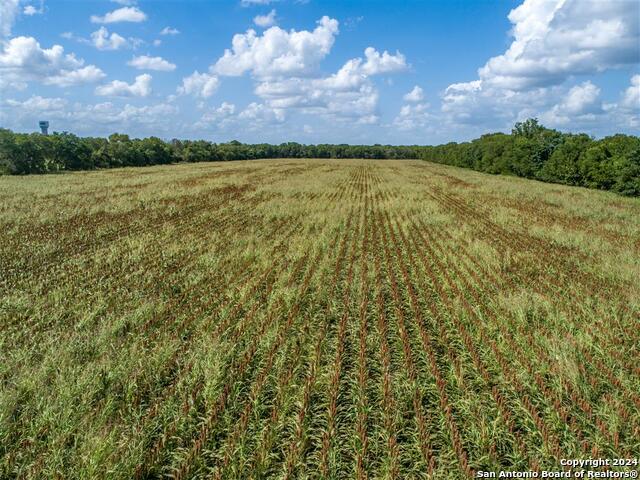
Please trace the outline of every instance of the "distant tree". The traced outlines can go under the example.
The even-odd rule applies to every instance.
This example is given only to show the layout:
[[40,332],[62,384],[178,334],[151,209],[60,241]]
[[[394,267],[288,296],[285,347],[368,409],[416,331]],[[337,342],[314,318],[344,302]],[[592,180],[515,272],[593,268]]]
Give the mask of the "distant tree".
[[17,153],[16,151],[17,147],[15,141],[16,135],[8,129],[0,128],[0,174],[9,174],[16,173],[14,164]]
[[14,173],[21,174],[46,173],[46,165],[43,146],[38,134],[20,135],[16,137],[13,151],[11,153]]
[[530,118],[522,122],[517,122],[512,130],[512,135],[517,136],[521,136],[527,138],[534,138],[542,133],[545,129],[538,121],[536,118]]
[[584,180],[581,174],[580,167],[580,159],[584,151],[592,144],[592,140],[587,134],[581,134],[577,135],[565,135],[562,142],[554,151],[552,155],[539,172],[538,177],[543,180],[570,185],[584,185]]
[[61,133],[55,133],[48,138],[49,144],[49,161],[47,171],[53,171],[62,169],[75,170],[85,170],[95,168],[95,164],[92,161],[92,153],[88,144],[74,134],[65,132]]
[[145,163],[150,165],[161,164],[167,164],[173,162],[173,155],[169,146],[159,138],[155,137],[149,137],[139,141],[141,153]]
[[629,152],[617,168],[613,190],[624,195],[633,196],[640,196],[640,147],[638,147],[634,150]]

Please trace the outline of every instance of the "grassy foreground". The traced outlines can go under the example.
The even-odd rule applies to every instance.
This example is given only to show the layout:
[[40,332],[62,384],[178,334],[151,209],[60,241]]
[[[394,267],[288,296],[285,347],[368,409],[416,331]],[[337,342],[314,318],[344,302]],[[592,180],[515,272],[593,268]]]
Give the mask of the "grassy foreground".
[[640,201],[601,192],[488,175],[418,161],[266,160],[124,169],[60,175],[0,178],[0,478],[9,478],[231,478],[466,478],[478,471],[559,469],[560,458],[636,458],[640,451],[640,331]]

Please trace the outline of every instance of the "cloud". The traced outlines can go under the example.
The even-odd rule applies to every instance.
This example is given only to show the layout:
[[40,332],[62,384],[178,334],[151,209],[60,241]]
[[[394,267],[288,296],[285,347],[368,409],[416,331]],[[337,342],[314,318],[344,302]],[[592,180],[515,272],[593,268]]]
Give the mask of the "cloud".
[[254,92],[260,99],[243,116],[248,119],[251,111],[264,112],[259,118],[284,119],[287,110],[294,109],[303,114],[320,115],[330,119],[370,124],[379,121],[377,110],[379,94],[371,78],[377,75],[401,72],[409,68],[406,59],[400,52],[392,54],[387,51],[380,52],[371,46],[364,50],[364,56],[348,60],[338,71],[330,75],[321,75],[319,66],[322,60],[330,53],[339,30],[339,22],[324,15],[313,30],[287,31],[275,26],[266,30],[259,36],[252,28],[243,34],[233,36],[232,44],[210,69],[211,73],[223,76],[239,76],[247,73],[257,81]]
[[398,115],[394,120],[393,125],[402,130],[410,130],[418,128],[423,128],[429,125],[430,122],[433,122],[433,116],[428,111],[429,104],[424,103],[418,103],[411,105],[403,105]]
[[263,15],[258,15],[254,17],[253,22],[258,26],[264,28],[270,27],[276,24],[276,10],[272,9],[269,14]]
[[100,27],[98,30],[91,33],[91,44],[99,50],[119,50],[117,49],[128,47],[130,43],[125,38],[114,32],[110,34],[105,27]]
[[167,26],[160,31],[160,35],[176,35],[180,33],[180,32],[178,29],[170,27]]
[[288,32],[276,26],[269,28],[260,37],[252,28],[244,34],[234,34],[231,49],[226,49],[223,56],[219,58],[214,67],[215,73],[226,76],[239,76],[248,71],[257,76],[265,76],[303,74],[310,72],[317,68],[320,62],[331,51],[338,29],[338,21],[325,16],[318,21],[318,25],[312,32],[292,30]]
[[374,112],[379,96],[377,91],[371,84],[366,82],[349,88],[338,88],[324,79],[312,79],[296,78],[298,79],[270,80],[262,81],[255,87],[255,93],[273,108],[298,109],[306,113],[313,113],[351,117],[368,115]]
[[404,55],[398,52],[394,56],[385,51],[381,55],[377,50],[372,47],[368,47],[365,51],[366,62],[363,63],[361,67],[364,74],[369,75],[375,75],[385,73],[393,73],[402,71],[408,68]]
[[44,12],[44,6],[42,1],[39,9],[32,5],[26,5],[23,10],[23,14],[29,16],[37,15],[45,13]]
[[630,84],[631,84],[626,90],[623,95],[621,103],[621,107],[631,110],[635,110],[637,115],[640,111],[640,74],[636,74],[631,77]]
[[148,135],[157,135],[159,131],[165,132],[166,136],[175,134],[176,128],[176,115],[179,111],[178,106],[162,103],[137,107],[129,104],[122,106],[116,105],[111,102],[105,102],[93,105],[89,104],[76,104],[73,108],[73,116],[71,122],[77,130],[94,130],[99,127],[105,133],[112,133],[117,130],[133,134],[137,132]]
[[640,62],[640,17],[635,2],[615,1],[608,2],[568,0],[526,0],[523,4],[511,11],[508,17],[513,26],[514,41],[504,54],[491,58],[479,71],[479,76],[482,81],[494,86],[516,90],[531,87],[559,84],[572,75],[599,72],[607,69]]
[[251,122],[251,126],[255,128],[259,125],[257,124],[278,122],[279,123],[284,122],[286,117],[283,109],[273,108],[263,104],[251,102],[244,110],[238,114],[238,119],[243,120],[247,120]]
[[416,85],[412,90],[403,96],[403,99],[408,102],[420,102],[425,99],[424,98],[424,93],[422,88]]
[[364,16],[357,16],[355,17],[349,17],[345,19],[343,23],[345,27],[348,31],[354,31],[358,24],[364,20]]
[[232,124],[237,121],[236,111],[236,107],[234,104],[227,102],[223,102],[219,107],[215,107],[211,110],[204,113],[198,121],[193,124],[193,129],[197,131],[207,130],[214,126],[217,129],[222,129]]
[[174,136],[179,127],[178,106],[165,103],[160,103],[141,106],[134,106],[127,103],[123,105],[110,102],[103,102],[94,104],[74,102],[61,98],[45,98],[38,96],[34,96],[24,101],[9,99],[4,101],[0,100],[0,117],[7,128],[26,130],[38,130],[38,121],[44,118],[51,122],[51,128],[57,131],[71,131],[75,133],[89,135],[107,135],[117,131],[125,132],[134,136],[158,135],[160,131],[166,137]]
[[73,34],[73,32],[65,32],[60,35],[63,38],[76,41],[83,44],[90,45],[101,51],[113,51],[123,49],[134,49],[145,43],[144,41],[138,38],[132,37],[125,38],[115,32],[109,33],[108,29],[103,26],[96,31],[92,32],[89,38],[80,37]]
[[96,87],[95,94],[99,96],[129,97],[133,96],[146,97],[151,93],[151,84],[152,76],[148,74],[143,74],[136,77],[134,83],[130,84],[119,80],[115,80],[107,84]]
[[145,70],[164,71],[172,71],[176,69],[176,65],[167,61],[161,57],[152,57],[144,55],[140,56],[134,57],[126,64],[137,69]]
[[67,87],[90,83],[94,83],[106,76],[103,71],[93,65],[90,65],[79,69],[70,71],[62,70],[58,73],[49,77],[42,83],[54,85],[61,87]]
[[408,68],[405,56],[399,52],[392,54],[386,51],[380,52],[371,46],[364,50],[364,57],[349,59],[335,74],[324,76],[319,73],[320,62],[331,52],[338,30],[338,21],[325,16],[320,19],[313,31],[286,31],[278,27],[271,27],[259,35],[253,30],[233,36],[232,49],[227,49],[222,57],[211,67],[211,71],[221,76],[237,76],[249,73],[257,82],[254,92],[262,101],[249,107],[242,117],[248,119],[253,111],[260,112],[259,118],[277,120],[284,117],[287,109],[295,109],[306,114],[321,115],[334,119],[370,124],[378,122],[377,107],[379,94],[371,80],[373,76],[404,71]]
[[600,94],[600,89],[588,80],[580,85],[573,86],[569,91],[561,105],[562,108],[569,113],[576,115],[588,113],[595,113],[601,111],[601,105],[596,102]]
[[92,15],[90,19],[92,23],[99,23],[106,24],[122,22],[132,22],[137,23],[145,21],[147,18],[146,14],[137,7],[122,7],[106,14],[103,16]]
[[44,119],[64,118],[68,116],[69,103],[68,100],[61,98],[47,98],[37,95],[33,95],[25,100],[8,99],[0,100],[0,118],[4,126],[11,128],[19,127],[34,130],[38,129],[38,120]]
[[[583,85],[568,91],[565,85],[574,75],[591,74],[640,62],[640,17],[634,2],[618,1],[606,2],[570,0],[526,0],[507,15],[513,26],[511,33],[513,41],[504,54],[491,58],[479,69],[476,81],[449,84],[442,97],[443,121],[456,124],[483,125],[487,128],[502,128],[516,120],[546,112],[547,117],[560,122],[567,118],[567,110],[581,104],[580,96],[593,97],[595,86]],[[562,95],[572,94],[572,103],[563,103]],[[563,115],[553,116],[554,107],[557,114],[564,107]]]
[[268,5],[275,2],[277,0],[241,0],[241,6],[246,7],[257,5]]
[[208,98],[214,94],[219,85],[219,81],[218,77],[212,74],[195,72],[193,74],[187,77],[183,78],[182,86],[178,87],[177,92],[181,95],[190,95],[203,98]]
[[381,74],[405,70],[406,64],[403,54],[389,55],[386,51],[382,54],[370,47],[365,50],[366,60],[360,58],[350,59],[334,74],[324,77],[311,78],[305,77],[260,80],[254,91],[269,107],[283,109],[299,109],[302,113],[321,115],[337,120],[346,120],[369,124],[378,122],[378,116],[376,112],[379,94],[370,77]]
[[217,115],[224,116],[234,115],[236,109],[235,105],[227,102],[222,102],[222,104],[216,109],[214,111]]
[[68,101],[62,98],[46,98],[36,95],[32,95],[29,99],[22,101],[11,99],[7,99],[5,102],[6,105],[17,108],[23,111],[36,113],[43,112],[47,113],[57,111],[62,111],[67,107]]
[[55,45],[48,49],[43,49],[35,38],[20,36],[3,43],[0,53],[0,85],[18,88],[25,88],[28,82],[35,81],[44,84],[62,86],[62,87],[95,82],[103,78],[105,74],[98,68],[93,65],[84,66],[84,60],[76,58],[74,54],[65,54],[63,46]]
[[555,105],[548,111],[543,113],[540,117],[541,121],[551,126],[560,126],[581,121],[595,119],[595,116],[604,113],[602,103],[598,100],[600,93],[600,89],[588,80],[579,85],[573,86],[566,94],[561,102]]
[[630,85],[622,94],[621,103],[610,106],[604,105],[605,110],[611,109],[616,119],[615,123],[629,129],[633,129],[636,133],[640,127],[640,74],[634,74],[630,80]]
[[20,0],[2,0],[0,3],[0,32],[2,36],[7,37],[11,35],[11,31],[16,18],[19,12],[19,6]]

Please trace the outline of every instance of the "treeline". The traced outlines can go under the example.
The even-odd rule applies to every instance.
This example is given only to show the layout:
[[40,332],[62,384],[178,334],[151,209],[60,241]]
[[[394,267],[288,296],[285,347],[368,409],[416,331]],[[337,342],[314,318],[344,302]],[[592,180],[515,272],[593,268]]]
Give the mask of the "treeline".
[[220,161],[278,158],[323,158],[412,159],[420,158],[421,147],[414,146],[364,145],[332,145],[328,144],[308,145],[291,142],[278,145],[264,144],[244,144],[237,141],[218,143],[200,140],[193,141],[176,139],[166,142],[156,137],[137,139],[121,134],[113,134],[107,138],[79,137],[70,133],[56,133],[46,136],[37,133],[21,134],[0,128],[0,171],[6,174],[27,174],[57,172],[67,170],[83,170],[132,166],[140,166],[187,162]]
[[625,195],[640,196],[640,138],[626,135],[616,135],[596,140],[585,134],[566,134],[543,127],[534,119],[516,124],[511,134],[498,133],[485,135],[471,142],[453,143],[437,146],[339,145],[324,144],[307,145],[291,142],[278,145],[264,144],[244,144],[239,142],[217,143],[176,139],[166,142],[156,137],[137,139],[121,134],[114,134],[107,138],[81,137],[65,132],[46,136],[39,134],[19,134],[6,129],[0,129],[0,174],[28,174],[64,171],[167,164],[185,162],[220,161],[274,158],[311,158],[420,159],[473,169],[484,172],[519,176],[557,183],[616,191]]
[[585,134],[566,134],[543,127],[535,118],[516,124],[510,135],[501,133],[488,134],[470,142],[448,144],[423,148],[421,158],[429,161],[467,168],[489,173],[512,175],[555,183],[614,191],[623,195],[640,196],[640,137],[619,134],[595,140]]

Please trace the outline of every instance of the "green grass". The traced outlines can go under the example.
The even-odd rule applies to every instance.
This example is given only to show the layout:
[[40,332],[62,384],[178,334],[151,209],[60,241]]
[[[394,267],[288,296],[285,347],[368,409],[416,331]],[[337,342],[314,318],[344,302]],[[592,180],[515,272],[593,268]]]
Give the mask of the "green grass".
[[488,175],[417,161],[309,160],[266,160],[126,169],[61,175],[0,178],[0,477],[5,478],[314,478],[464,478],[483,471],[559,468],[559,458],[636,458],[640,451],[640,389],[638,316],[640,303],[640,201],[607,193]]

